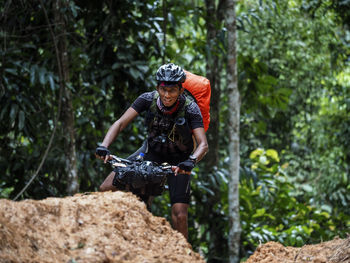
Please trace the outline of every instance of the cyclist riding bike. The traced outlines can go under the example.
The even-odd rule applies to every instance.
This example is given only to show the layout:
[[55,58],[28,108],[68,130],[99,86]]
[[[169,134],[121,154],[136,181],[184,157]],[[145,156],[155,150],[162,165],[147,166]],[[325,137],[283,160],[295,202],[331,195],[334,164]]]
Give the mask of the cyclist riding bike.
[[[156,73],[157,86],[155,91],[142,93],[134,102],[131,106],[109,129],[102,143],[96,150],[96,156],[106,162],[110,159],[110,152],[108,148],[123,129],[136,117],[143,112],[147,112],[146,121],[148,128],[148,137],[144,144],[138,152],[132,155],[129,159],[135,158],[141,150],[144,154],[143,159],[161,164],[165,162],[171,165],[176,166],[173,174],[167,176],[167,183],[169,188],[170,198],[172,208],[171,213],[173,227],[188,238],[188,210],[190,199],[190,183],[191,177],[190,172],[208,151],[208,145],[205,133],[202,116],[199,108],[195,101],[184,94],[184,89],[182,85],[186,78],[186,74],[182,68],[172,63],[160,66]],[[136,194],[149,205],[154,196],[161,194],[161,189],[157,189],[156,185],[147,185],[145,189],[140,190],[120,184],[116,178],[116,174],[113,170],[107,177],[100,187],[100,191],[129,190]]]

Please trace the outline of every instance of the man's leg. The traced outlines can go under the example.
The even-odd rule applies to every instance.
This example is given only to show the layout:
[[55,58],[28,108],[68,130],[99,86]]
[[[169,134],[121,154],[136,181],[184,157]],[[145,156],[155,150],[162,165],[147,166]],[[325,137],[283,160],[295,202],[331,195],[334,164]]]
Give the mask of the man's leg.
[[113,185],[113,181],[115,174],[115,172],[111,172],[104,181],[99,188],[99,189],[101,192],[106,191],[115,191],[118,189]]
[[171,216],[172,218],[172,222],[173,228],[177,230],[183,234],[186,239],[188,239],[188,210],[190,199],[190,181],[191,177],[186,174],[178,174],[177,176],[173,175],[168,176],[167,180],[168,182],[170,198],[172,206]]
[[189,205],[184,203],[176,203],[172,205],[172,218],[173,228],[183,234],[187,241],[188,237],[188,209]]

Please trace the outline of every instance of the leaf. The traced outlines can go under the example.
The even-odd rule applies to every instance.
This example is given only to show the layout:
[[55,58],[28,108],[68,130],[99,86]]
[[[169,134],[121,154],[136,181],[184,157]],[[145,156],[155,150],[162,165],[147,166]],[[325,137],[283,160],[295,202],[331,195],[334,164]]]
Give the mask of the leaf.
[[250,159],[254,159],[259,156],[263,154],[264,150],[260,148],[258,148],[252,152],[251,153],[249,157]]
[[123,63],[116,62],[116,64],[115,62],[112,66],[112,69],[115,70],[119,68],[122,68],[123,64]]
[[219,178],[220,178],[223,183],[228,184],[228,179],[226,175],[221,171],[219,171],[221,170],[217,171],[217,174]]
[[204,190],[204,191],[212,196],[214,196],[215,195],[213,191],[207,187],[202,184],[201,184],[197,186],[199,187],[197,188]]
[[322,206],[321,204],[321,209],[329,213],[330,215],[332,212],[332,207],[328,205],[324,204]]
[[266,151],[266,155],[275,161],[278,162],[281,160],[279,159],[277,151],[273,149],[269,149]]
[[17,70],[12,68],[6,68],[4,71],[9,73],[15,76],[19,75],[17,74]]
[[310,193],[313,192],[313,188],[308,184],[304,184],[301,186],[303,190]]
[[18,126],[19,130],[22,130],[24,126],[25,122],[25,113],[22,111],[20,111],[19,114],[19,119]]
[[11,126],[12,126],[14,122],[17,115],[18,109],[19,108],[17,104],[13,104],[11,108],[10,115],[10,120]]
[[10,105],[8,102],[2,109],[0,116],[0,120],[2,120],[3,119],[5,114],[6,114],[7,110]]
[[255,215],[254,213],[253,218],[260,217],[264,216],[266,212],[266,209],[264,208],[260,208],[262,209],[257,209]]
[[33,86],[35,83],[36,75],[37,65],[35,65],[31,67],[30,70],[30,82]]
[[145,50],[145,48],[143,44],[139,42],[137,42],[137,46],[141,54],[144,54]]
[[146,65],[137,65],[136,67],[143,73],[147,73],[147,72],[149,69],[150,68]]
[[264,156],[260,156],[259,159],[259,161],[260,163],[265,165],[269,164],[269,162],[266,156],[262,155]]
[[49,74],[48,77],[51,90],[54,91],[55,89],[55,84],[52,74]]
[[4,184],[5,186],[5,181],[2,185],[0,185],[1,186],[0,189],[0,198],[9,198],[10,194],[13,192],[14,188],[15,187],[3,188]]
[[70,1],[69,3],[71,11],[74,17],[76,18],[78,14],[77,11],[77,7],[74,2],[75,1]]
[[164,34],[162,33],[157,33],[155,34],[159,42],[163,42],[164,36]]
[[141,78],[141,73],[137,70],[133,68],[131,68],[130,67],[129,72],[134,79],[136,80],[140,78]]
[[40,84],[45,85],[46,81],[46,69],[44,68],[39,68],[39,80]]

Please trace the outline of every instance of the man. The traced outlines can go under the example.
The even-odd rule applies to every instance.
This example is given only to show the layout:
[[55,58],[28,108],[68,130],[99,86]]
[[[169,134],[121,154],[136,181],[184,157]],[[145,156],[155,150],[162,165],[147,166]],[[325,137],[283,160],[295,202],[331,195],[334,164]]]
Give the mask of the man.
[[[139,96],[131,106],[109,129],[101,145],[96,150],[96,156],[107,162],[110,154],[108,148],[122,130],[136,117],[141,113],[145,111],[147,112],[146,122],[148,126],[148,139],[143,147],[144,155],[144,160],[153,161],[159,163],[166,162],[176,167],[174,174],[167,177],[172,208],[172,223],[174,228],[188,238],[188,208],[190,200],[190,172],[194,167],[204,156],[208,150],[208,145],[204,129],[203,122],[199,107],[195,102],[184,95],[184,89],[181,84],[186,80],[186,75],[182,68],[172,63],[161,65],[156,74],[157,86],[156,91],[151,92],[147,92]],[[123,188],[113,182],[116,172],[112,172],[105,180],[100,187],[101,191],[115,190]],[[152,194],[152,188],[151,191],[146,190],[146,197],[140,193],[139,196],[146,202]]]

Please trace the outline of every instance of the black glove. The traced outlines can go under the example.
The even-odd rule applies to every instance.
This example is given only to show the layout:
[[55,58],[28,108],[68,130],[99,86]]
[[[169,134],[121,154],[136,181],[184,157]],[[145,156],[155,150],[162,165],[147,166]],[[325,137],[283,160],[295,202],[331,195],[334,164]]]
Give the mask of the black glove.
[[194,169],[195,164],[194,160],[189,159],[187,160],[182,162],[177,165],[181,170],[188,171],[192,171],[193,167]]
[[106,148],[108,147],[102,146],[100,146],[96,148],[96,153],[95,151],[96,155],[97,155],[101,157],[105,157],[106,155],[110,155],[110,151]]

